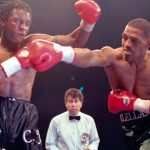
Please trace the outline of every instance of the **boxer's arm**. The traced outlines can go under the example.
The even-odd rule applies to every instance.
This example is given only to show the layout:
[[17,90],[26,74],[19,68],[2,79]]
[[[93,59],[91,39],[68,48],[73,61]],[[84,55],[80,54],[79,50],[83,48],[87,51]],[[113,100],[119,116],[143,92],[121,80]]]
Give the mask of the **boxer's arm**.
[[92,50],[85,48],[74,48],[76,58],[75,56],[75,58],[72,64],[78,67],[84,68],[93,67],[104,67],[112,65],[116,58],[116,53],[115,53],[113,48],[106,46],[101,49],[97,50]]
[[[46,66],[51,66],[51,67],[58,63],[62,61],[68,63],[69,63],[82,68],[93,67],[102,67],[107,66],[112,64],[116,57],[114,51],[115,50],[110,47],[105,47],[100,50],[95,50],[91,51],[90,49],[84,48],[73,48],[70,46],[62,46],[56,43],[47,41],[45,40],[33,40],[39,43],[39,44],[36,45],[42,45],[39,47],[43,47],[44,50],[46,44],[47,50],[51,58],[48,63],[50,64]],[[36,47],[35,51],[39,52]],[[42,67],[43,63],[42,63],[38,65],[40,66],[41,65]]]
[[[40,48],[45,49],[45,44],[48,53],[51,58],[48,63],[50,64],[47,66],[51,66],[51,67],[58,63],[62,61],[68,63],[69,63],[82,68],[93,67],[97,66],[98,67],[102,67],[107,66],[112,64],[115,59],[114,49],[113,49],[110,47],[105,47],[100,50],[96,50],[92,51],[90,49],[84,48],[73,48],[70,46],[62,46],[56,43],[47,41],[45,40],[33,40],[39,44],[35,44],[38,45],[40,45]],[[35,50],[33,51],[38,51],[35,53],[38,53],[40,51],[36,49],[38,48],[34,48]],[[41,65],[42,67],[43,63],[42,63],[38,65],[40,66]]]
[[81,19],[80,26],[71,33],[65,36],[57,36],[53,42],[60,43],[58,44],[65,45],[69,45],[73,47],[83,47],[86,43],[89,37],[89,36],[93,29],[101,14],[101,9],[100,7],[95,1],[91,0],[80,0],[75,3],[75,7]]
[[40,39],[47,40],[50,42],[54,42],[64,46],[81,47],[83,47],[86,43],[89,37],[92,30],[93,30],[94,26],[98,20],[101,13],[101,10],[99,5],[95,2],[91,0],[80,0],[75,3],[75,8],[76,8],[81,19],[82,20],[78,27],[70,33],[65,35],[59,35],[53,36],[45,34],[31,34],[27,36],[24,43],[29,43],[34,40],[36,39]]
[[[46,40],[45,40],[38,39],[33,41],[29,44],[27,49],[29,49],[29,59],[26,60],[26,57],[21,57],[22,59],[20,60],[25,60],[25,64],[26,66],[26,62],[32,65],[32,67],[36,70],[40,72],[44,71],[52,67],[62,61],[68,63],[72,64],[79,67],[84,67],[102,66],[106,66],[111,65],[112,61],[113,59],[114,61],[114,51],[112,48],[108,47],[104,47],[104,48],[100,50],[92,51],[88,49],[78,48],[73,48],[70,46],[62,46],[56,43],[50,42]],[[6,69],[13,65],[10,64],[12,63],[7,64],[6,62],[6,65],[2,65],[2,66],[6,71],[5,72],[10,70],[12,69]],[[15,73],[16,71],[12,73],[12,71],[11,70],[11,74]],[[20,64],[24,64],[24,62],[23,62]]]

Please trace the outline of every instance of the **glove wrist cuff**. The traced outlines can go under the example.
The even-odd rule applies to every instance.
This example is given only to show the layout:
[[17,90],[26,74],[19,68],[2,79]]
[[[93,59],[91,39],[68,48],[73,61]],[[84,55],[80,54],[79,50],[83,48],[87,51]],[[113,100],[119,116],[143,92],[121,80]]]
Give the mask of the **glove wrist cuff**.
[[11,57],[11,58],[1,63],[1,66],[7,77],[11,76],[11,75],[20,70],[21,70],[21,65],[17,58],[15,57]]
[[83,19],[82,19],[80,23],[80,25],[83,29],[83,30],[87,32],[91,32],[93,29],[95,25],[95,23],[91,24],[86,23]]
[[63,52],[62,61],[63,61],[67,63],[72,63],[74,61],[75,55],[74,51],[72,47],[68,46],[69,47],[63,47],[63,49],[62,54]]
[[144,100],[139,98],[138,97],[134,103],[134,110],[136,110],[140,112],[149,113],[150,111],[150,101],[148,100]]
[[54,48],[56,51],[57,52],[61,52],[62,54],[61,62],[62,61],[68,63],[72,63],[74,60],[75,55],[74,50],[71,46],[62,46],[58,44],[54,43]]

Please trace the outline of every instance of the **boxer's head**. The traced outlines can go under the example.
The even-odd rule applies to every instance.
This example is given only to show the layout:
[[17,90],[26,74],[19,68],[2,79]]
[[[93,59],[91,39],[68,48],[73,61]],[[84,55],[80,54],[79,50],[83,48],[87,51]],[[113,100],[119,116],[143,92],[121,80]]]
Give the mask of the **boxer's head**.
[[7,21],[7,20],[11,14],[14,9],[20,9],[24,10],[29,13],[30,13],[31,18],[32,16],[32,12],[30,8],[27,3],[24,2],[19,0],[10,0],[6,1],[3,1],[5,2],[1,5],[0,6],[0,21],[3,22]]

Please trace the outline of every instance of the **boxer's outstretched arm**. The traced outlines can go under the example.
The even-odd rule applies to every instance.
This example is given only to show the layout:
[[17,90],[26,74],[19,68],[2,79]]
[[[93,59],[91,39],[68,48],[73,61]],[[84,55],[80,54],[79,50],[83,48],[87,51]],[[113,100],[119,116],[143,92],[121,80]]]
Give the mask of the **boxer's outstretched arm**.
[[[110,47],[105,47],[100,50],[92,51],[90,49],[82,48],[73,48],[70,46],[62,46],[56,43],[45,40],[38,39],[31,42],[34,48],[34,53],[32,54],[33,58],[36,58],[37,56],[37,61],[39,57],[41,54],[40,61],[37,62],[39,63],[31,62],[38,71],[43,71],[48,69],[60,62],[64,62],[72,64],[79,67],[85,68],[89,67],[102,66],[100,67],[111,65],[115,59],[114,49],[113,49]],[[47,57],[42,57],[43,55],[43,51],[46,51]],[[44,68],[44,70],[39,68]]]
[[75,58],[73,62],[71,63],[74,65],[78,67],[84,68],[93,67],[104,67],[112,65],[116,58],[116,55],[114,49],[108,46],[107,46],[105,47],[104,47],[100,49],[96,50],[92,50],[85,48],[74,48],[75,54]]

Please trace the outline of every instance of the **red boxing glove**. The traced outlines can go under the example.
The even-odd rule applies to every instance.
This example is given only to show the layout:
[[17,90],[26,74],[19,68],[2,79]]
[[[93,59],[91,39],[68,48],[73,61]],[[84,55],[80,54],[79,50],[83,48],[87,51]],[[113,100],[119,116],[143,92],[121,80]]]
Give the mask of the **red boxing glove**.
[[113,113],[114,114],[118,113],[122,111],[129,111],[134,110],[134,104],[137,98],[136,96],[135,96],[131,93],[130,92],[118,89],[115,90],[110,92],[109,96],[108,97],[108,108],[109,112]]
[[74,52],[73,48],[69,47],[61,46],[58,44],[44,40],[39,40],[41,39],[32,41],[30,45],[29,44],[30,54],[30,61],[32,65],[33,68],[40,72],[44,71],[52,67],[62,61],[69,63],[72,63],[74,59]]
[[48,42],[43,40],[35,40],[31,42],[29,46],[30,52],[30,61],[31,63],[33,68],[39,72],[45,71],[46,70],[52,67],[56,64],[60,62],[61,60],[62,54],[60,53],[58,53],[52,49],[52,47],[51,43]]
[[85,31],[89,32],[92,31],[93,28],[95,24],[99,18],[101,14],[101,9],[100,7],[95,1],[91,0],[80,0],[75,3],[75,7],[77,10],[82,20],[81,24],[85,30]]
[[96,23],[99,18],[101,13],[101,9],[100,7],[95,1],[91,0],[80,0],[75,3],[75,7],[78,11],[81,18],[82,19],[89,24],[91,24]]
[[30,53],[27,47],[25,47],[21,49],[15,54],[15,56],[10,58],[10,59],[7,60],[2,63],[1,64],[2,69],[3,69],[6,76],[7,77],[11,76],[11,75],[20,70],[23,68],[30,67],[31,65],[29,55]]

